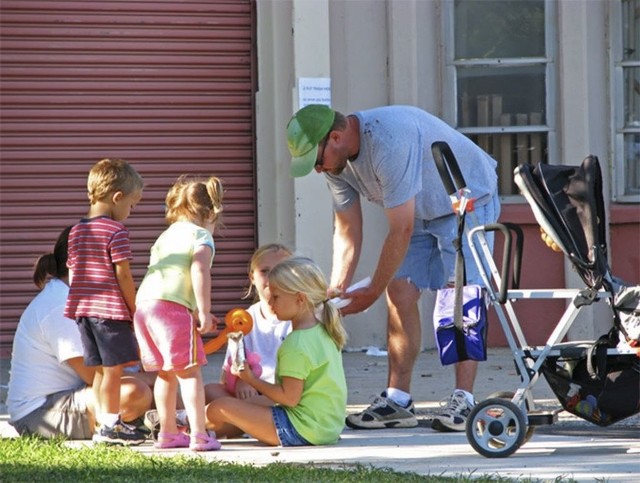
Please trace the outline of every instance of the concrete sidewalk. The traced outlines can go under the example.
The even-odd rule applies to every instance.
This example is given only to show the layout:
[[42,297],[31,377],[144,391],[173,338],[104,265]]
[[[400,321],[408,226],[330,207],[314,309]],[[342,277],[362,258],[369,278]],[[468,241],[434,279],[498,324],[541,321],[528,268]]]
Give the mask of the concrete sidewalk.
[[[534,436],[509,458],[484,458],[471,447],[464,433],[440,433],[430,429],[431,419],[439,406],[439,401],[449,395],[453,386],[453,367],[441,367],[436,351],[428,351],[421,354],[415,368],[412,391],[420,423],[417,428],[356,431],[345,429],[339,442],[333,446],[296,448],[267,447],[252,439],[223,440],[223,450],[198,455],[210,460],[261,465],[277,462],[306,463],[335,467],[349,467],[359,464],[390,468],[396,471],[435,475],[460,476],[500,475],[504,477],[549,480],[564,478],[580,481],[636,482],[640,473],[640,417],[636,416],[606,428],[601,428],[563,412],[559,412],[559,420],[555,425],[537,427]],[[344,353],[345,370],[349,389],[348,412],[354,412],[365,406],[385,388],[388,359],[384,355],[372,356],[362,352]],[[476,398],[480,401],[496,391],[514,391],[521,381],[516,373],[511,353],[508,349],[489,349],[488,361],[481,364],[476,382]],[[532,391],[537,405],[547,408],[560,408],[545,380],[539,380]],[[218,380],[223,354],[216,353],[211,356],[204,372],[205,382]],[[156,450],[150,441],[135,449],[143,453],[159,455],[190,454],[188,450]],[[3,415],[0,419],[0,434],[4,437],[15,434]],[[0,384],[6,384],[8,377],[8,361],[3,360]],[[74,445],[92,444],[88,442],[70,442]]]

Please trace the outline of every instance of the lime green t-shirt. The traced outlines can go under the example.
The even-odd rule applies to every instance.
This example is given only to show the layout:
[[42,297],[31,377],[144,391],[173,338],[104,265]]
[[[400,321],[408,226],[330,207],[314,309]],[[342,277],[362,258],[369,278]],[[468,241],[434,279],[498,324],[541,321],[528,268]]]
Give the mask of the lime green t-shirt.
[[322,325],[318,324],[312,328],[292,331],[283,342],[278,351],[276,371],[276,380],[280,383],[283,376],[304,380],[303,392],[299,403],[294,407],[283,406],[292,424],[301,436],[314,445],[319,445],[335,443],[343,429],[346,412],[347,388],[341,353]]
[[194,250],[203,245],[211,246],[212,252],[211,265],[215,251],[213,237],[209,231],[193,223],[185,221],[179,221],[170,225],[158,238],[151,249],[150,260],[146,274],[137,292],[136,302],[148,300],[165,300],[178,303],[193,311],[197,308],[190,272]]

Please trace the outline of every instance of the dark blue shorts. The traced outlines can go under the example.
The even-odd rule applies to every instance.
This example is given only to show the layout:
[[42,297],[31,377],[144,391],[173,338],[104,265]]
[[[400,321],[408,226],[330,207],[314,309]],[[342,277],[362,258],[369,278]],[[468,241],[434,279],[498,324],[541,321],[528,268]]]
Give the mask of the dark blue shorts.
[[127,321],[112,320],[93,317],[80,317],[76,319],[81,336],[84,352],[84,361],[87,366],[98,366],[111,367],[139,361],[139,350],[131,322]]
[[279,440],[280,440],[281,446],[285,447],[290,446],[307,446],[311,444],[301,436],[295,429],[291,423],[284,409],[279,406],[272,406],[272,412],[273,418]]

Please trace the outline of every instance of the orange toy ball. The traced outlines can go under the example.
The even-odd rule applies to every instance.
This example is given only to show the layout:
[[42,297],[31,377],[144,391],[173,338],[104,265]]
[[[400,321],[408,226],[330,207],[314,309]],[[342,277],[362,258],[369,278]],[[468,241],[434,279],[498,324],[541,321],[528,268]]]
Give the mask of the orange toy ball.
[[225,325],[232,331],[240,331],[246,335],[252,330],[253,322],[251,315],[245,310],[240,308],[236,308],[231,310],[226,314],[225,319]]

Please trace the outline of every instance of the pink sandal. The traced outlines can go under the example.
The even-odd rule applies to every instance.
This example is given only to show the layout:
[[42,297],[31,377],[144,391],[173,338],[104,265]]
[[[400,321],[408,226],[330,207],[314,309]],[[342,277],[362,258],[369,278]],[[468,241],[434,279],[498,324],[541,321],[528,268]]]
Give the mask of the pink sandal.
[[211,432],[204,433],[200,433],[193,435],[189,448],[194,451],[204,451],[219,450],[221,447],[221,443],[215,438],[215,433]]
[[154,447],[158,449],[185,448],[190,446],[190,440],[189,436],[184,433],[180,432],[176,433],[160,432],[157,437],[157,441],[154,443]]

